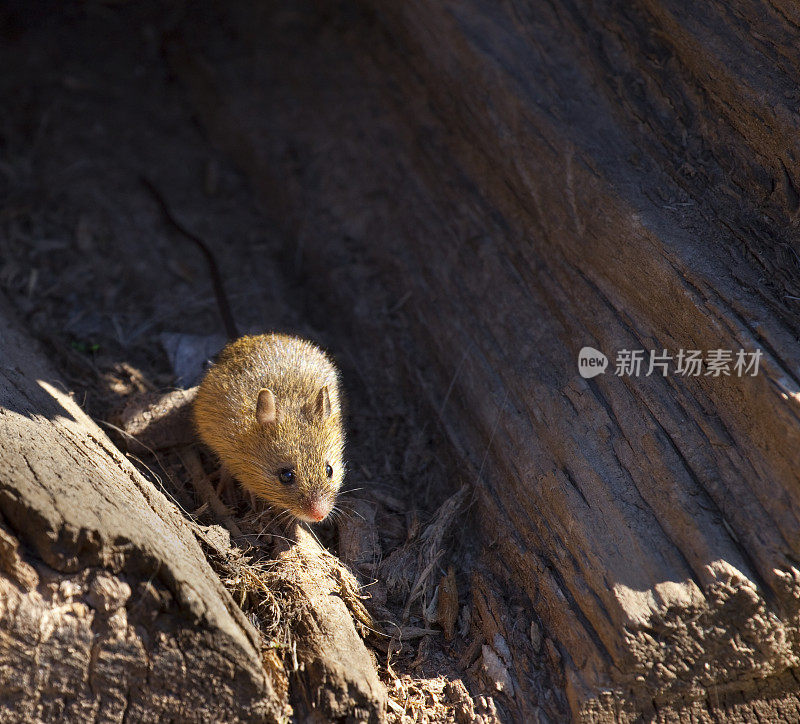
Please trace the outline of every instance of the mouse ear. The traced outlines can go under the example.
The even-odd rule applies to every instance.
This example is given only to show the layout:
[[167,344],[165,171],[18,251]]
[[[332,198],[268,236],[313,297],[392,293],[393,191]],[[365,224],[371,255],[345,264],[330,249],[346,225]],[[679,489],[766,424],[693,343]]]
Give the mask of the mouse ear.
[[266,425],[275,422],[276,418],[276,407],[275,398],[273,393],[269,388],[262,388],[259,392],[257,400],[256,415],[257,422],[262,425]]
[[326,418],[331,415],[331,406],[328,388],[327,386],[323,386],[319,391],[311,407],[312,416]]

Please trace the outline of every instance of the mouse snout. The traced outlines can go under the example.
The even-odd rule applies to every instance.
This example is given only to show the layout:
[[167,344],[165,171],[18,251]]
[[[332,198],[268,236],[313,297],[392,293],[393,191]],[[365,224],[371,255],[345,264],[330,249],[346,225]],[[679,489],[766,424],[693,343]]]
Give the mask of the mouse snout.
[[329,501],[319,498],[310,498],[304,507],[306,515],[314,522],[322,521],[331,511],[331,505]]

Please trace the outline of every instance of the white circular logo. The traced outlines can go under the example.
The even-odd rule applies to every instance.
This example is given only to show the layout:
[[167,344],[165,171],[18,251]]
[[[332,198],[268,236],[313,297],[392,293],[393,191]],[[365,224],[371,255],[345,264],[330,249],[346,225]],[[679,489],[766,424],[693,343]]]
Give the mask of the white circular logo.
[[588,346],[581,349],[578,356],[578,367],[580,375],[584,378],[588,379],[604,373],[608,365],[608,358],[600,351]]

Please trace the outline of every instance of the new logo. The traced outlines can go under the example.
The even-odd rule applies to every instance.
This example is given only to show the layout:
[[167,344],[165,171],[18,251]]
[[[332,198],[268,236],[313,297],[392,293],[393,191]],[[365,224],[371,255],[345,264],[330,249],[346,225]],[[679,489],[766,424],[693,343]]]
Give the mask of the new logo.
[[580,375],[584,378],[589,379],[605,372],[608,365],[608,358],[600,351],[588,346],[582,348],[579,353],[578,360],[578,366]]

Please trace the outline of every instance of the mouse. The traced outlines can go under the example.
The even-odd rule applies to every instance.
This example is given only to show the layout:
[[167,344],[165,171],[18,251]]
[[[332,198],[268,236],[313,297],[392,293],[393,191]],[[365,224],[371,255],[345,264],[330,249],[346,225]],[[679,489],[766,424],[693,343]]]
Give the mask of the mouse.
[[320,522],[331,513],[344,478],[344,437],[338,370],[328,355],[310,341],[284,334],[271,333],[242,337],[229,343],[221,352],[200,383],[193,408],[195,424],[201,438],[242,485],[277,508],[288,511],[297,519],[312,523]]
[[312,342],[290,335],[278,333],[239,336],[214,256],[206,243],[183,226],[174,216],[155,185],[143,177],[143,184],[154,198],[170,226],[195,243],[205,256],[211,271],[215,294],[229,341],[208,367],[199,385],[192,410],[195,426],[200,438],[243,486],[275,508],[307,523],[319,523],[334,511],[337,497],[343,483],[345,471],[344,455],[345,445],[339,371],[331,358]]

